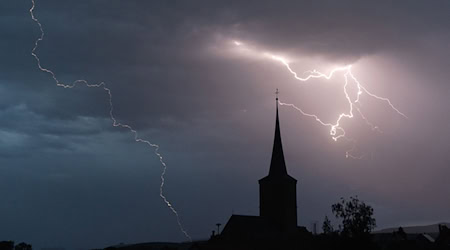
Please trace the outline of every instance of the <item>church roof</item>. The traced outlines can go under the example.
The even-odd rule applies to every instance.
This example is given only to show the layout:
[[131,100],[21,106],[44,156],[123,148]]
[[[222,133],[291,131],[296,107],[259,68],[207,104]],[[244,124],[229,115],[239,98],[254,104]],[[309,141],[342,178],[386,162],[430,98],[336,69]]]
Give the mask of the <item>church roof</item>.
[[224,239],[233,241],[250,242],[256,243],[268,238],[278,236],[274,230],[266,219],[260,216],[236,215],[232,215],[225,226],[221,234]]
[[266,220],[263,218],[259,216],[237,215],[233,214],[226,225],[225,226],[221,234],[226,236],[231,233],[240,234],[244,234],[245,232],[254,234],[256,232],[263,230],[267,230],[268,225]]
[[[279,231],[279,228],[273,227],[267,219],[263,217],[259,216],[237,215],[233,214],[228,221],[220,235],[226,240],[246,242],[247,241],[254,243],[261,242],[277,239],[275,240],[280,240],[284,233],[283,231]],[[308,232],[305,227],[296,227],[297,233],[303,233]]]

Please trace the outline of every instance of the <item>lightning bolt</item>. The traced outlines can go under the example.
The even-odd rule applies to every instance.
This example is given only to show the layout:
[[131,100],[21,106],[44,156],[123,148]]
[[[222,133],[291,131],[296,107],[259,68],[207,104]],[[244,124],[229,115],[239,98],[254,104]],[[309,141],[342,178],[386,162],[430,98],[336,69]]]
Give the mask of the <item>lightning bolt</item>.
[[149,141],[141,138],[136,130],[129,125],[118,122],[114,115],[113,97],[110,88],[108,88],[104,82],[102,82],[95,84],[91,84],[85,80],[76,80],[70,84],[66,84],[60,81],[59,80],[54,72],[42,66],[39,58],[36,53],[39,43],[43,40],[45,35],[43,27],[39,20],[34,16],[35,0],[31,0],[32,6],[29,11],[32,19],[38,26],[40,31],[40,35],[37,39],[33,48],[31,54],[36,60],[39,70],[48,74],[52,77],[57,86],[66,89],[71,89],[80,84],[84,84],[86,87],[93,88],[101,88],[108,94],[110,110],[109,111],[110,118],[112,122],[112,126],[126,129],[133,134],[134,140],[137,142],[142,143],[149,147],[154,149],[153,153],[157,156],[162,167],[162,172],[160,176],[160,189],[159,196],[175,216],[178,226],[185,237],[192,241],[192,239],[183,226],[178,212],[164,194],[165,177],[167,166],[162,155],[159,152],[160,146]]
[[[341,121],[345,118],[350,119],[354,118],[354,109],[365,122],[373,131],[382,132],[379,127],[370,122],[362,112],[360,108],[357,104],[360,104],[360,97],[364,93],[371,97],[384,102],[393,110],[398,114],[408,120],[408,117],[392,104],[392,103],[388,98],[382,97],[368,91],[351,72],[352,65],[348,65],[343,67],[337,67],[333,69],[327,74],[321,72],[316,70],[309,70],[303,73],[304,77],[302,77],[292,69],[287,59],[281,56],[265,52],[261,52],[247,47],[245,47],[245,51],[250,52],[254,55],[261,55],[265,58],[273,60],[283,65],[294,78],[295,79],[302,82],[306,82],[312,79],[320,79],[331,80],[337,72],[343,72],[345,83],[343,87],[343,92],[348,104],[348,112],[344,112],[339,114],[334,122],[325,122],[317,115],[306,112],[293,104],[285,103],[279,101],[279,105],[291,107],[305,116],[312,118],[321,125],[330,128],[329,133],[332,139],[336,141],[342,138],[353,143],[352,148],[346,151],[346,158],[363,159],[364,155],[360,156],[355,156],[350,153],[356,150],[356,140],[346,136],[346,131],[341,125]],[[355,84],[357,89],[356,98],[352,99],[348,93],[347,88],[351,81]],[[240,47],[245,46],[244,43],[237,41],[233,41],[233,45]]]

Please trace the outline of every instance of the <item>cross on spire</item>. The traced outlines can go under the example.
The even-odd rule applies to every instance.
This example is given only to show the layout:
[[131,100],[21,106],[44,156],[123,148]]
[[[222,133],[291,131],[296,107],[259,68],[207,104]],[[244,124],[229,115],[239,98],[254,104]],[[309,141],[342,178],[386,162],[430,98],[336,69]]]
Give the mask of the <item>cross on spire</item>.
[[276,94],[276,99],[278,102],[278,97],[279,91],[277,87],[275,94]]

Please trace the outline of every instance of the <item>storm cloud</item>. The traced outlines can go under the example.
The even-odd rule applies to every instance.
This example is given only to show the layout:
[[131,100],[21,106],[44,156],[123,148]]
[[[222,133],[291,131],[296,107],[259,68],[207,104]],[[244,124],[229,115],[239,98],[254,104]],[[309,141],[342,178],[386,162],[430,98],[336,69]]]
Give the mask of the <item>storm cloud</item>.
[[[336,95],[339,85],[303,86],[293,79],[285,68],[273,62],[229,53],[233,40],[294,59],[291,67],[300,72],[312,69],[327,71],[330,66],[353,64],[353,72],[370,91],[390,99],[409,119],[404,119],[382,102],[363,95],[362,109],[370,120],[382,129],[384,133],[375,133],[359,118],[343,123],[351,136],[358,139],[358,152],[368,155],[362,160],[345,159],[348,144],[330,140],[328,129],[286,107],[280,107],[281,128],[288,170],[298,180],[299,224],[307,226],[330,213],[330,205],[342,196],[356,195],[374,206],[378,227],[449,221],[450,171],[449,141],[450,107],[450,58],[450,1],[186,1],[103,1],[37,1],[35,13],[43,25],[46,34],[37,51],[44,67],[52,69],[63,82],[69,83],[77,79],[106,83],[112,89],[115,115],[118,119],[137,128],[142,136],[159,145],[168,165],[166,195],[179,211],[185,227],[195,239],[207,238],[217,222],[225,223],[232,212],[240,214],[258,214],[258,180],[267,174],[272,146],[275,112],[274,90],[280,88],[280,100],[296,104],[329,119],[346,107],[343,96]],[[38,247],[65,246],[69,248],[104,247],[121,242],[168,241],[184,241],[173,215],[159,198],[159,176],[162,168],[152,150],[134,142],[131,133],[111,126],[107,95],[101,90],[80,86],[69,90],[56,87],[50,76],[40,71],[30,53],[40,31],[29,15],[30,1],[0,2],[0,52],[0,196],[4,198],[0,205],[0,234],[7,239],[29,242]]]

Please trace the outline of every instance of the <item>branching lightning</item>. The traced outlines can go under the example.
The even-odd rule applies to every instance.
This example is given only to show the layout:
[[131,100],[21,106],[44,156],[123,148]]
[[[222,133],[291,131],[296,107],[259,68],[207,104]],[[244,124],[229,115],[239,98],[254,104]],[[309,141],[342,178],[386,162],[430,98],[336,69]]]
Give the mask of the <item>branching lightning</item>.
[[[345,83],[343,87],[343,92],[348,103],[348,112],[344,112],[338,115],[334,122],[325,122],[317,115],[305,112],[304,110],[292,104],[279,102],[280,105],[291,107],[300,112],[302,115],[313,118],[317,122],[322,125],[330,128],[330,135],[333,140],[345,139],[353,143],[352,149],[346,151],[346,157],[357,159],[361,159],[365,156],[355,156],[350,153],[356,149],[356,140],[348,137],[347,138],[345,129],[340,125],[343,118],[352,119],[354,115],[355,110],[365,122],[373,131],[382,132],[379,127],[370,122],[362,112],[360,108],[357,104],[360,104],[360,97],[364,93],[371,97],[384,102],[393,110],[398,114],[407,119],[409,118],[393,105],[391,101],[387,98],[379,96],[368,91],[358,80],[351,71],[353,65],[349,65],[342,67],[337,67],[333,69],[327,74],[322,73],[316,70],[311,70],[304,72],[305,77],[302,77],[290,67],[288,60],[280,56],[265,52],[261,52],[247,47],[240,41],[233,41],[234,45],[240,47],[245,47],[245,51],[255,55],[261,55],[265,58],[271,59],[284,65],[289,72],[297,81],[306,82],[312,79],[322,78],[330,81],[337,72],[343,72],[344,79]],[[352,99],[347,90],[348,85],[352,83],[355,84],[357,90],[356,94],[356,98]]]
[[160,186],[160,190],[159,194],[161,198],[167,206],[175,216],[179,227],[182,233],[192,242],[192,239],[183,226],[181,222],[179,213],[170,202],[164,194],[165,177],[167,166],[162,156],[159,152],[160,146],[149,141],[139,137],[138,132],[129,125],[118,122],[114,115],[113,97],[111,91],[104,82],[102,82],[95,84],[91,84],[85,80],[76,80],[70,84],[66,84],[58,80],[55,73],[49,69],[46,68],[41,65],[41,61],[36,53],[39,43],[43,40],[45,35],[42,24],[40,22],[34,15],[35,4],[35,0],[31,0],[32,6],[29,11],[32,19],[38,26],[40,30],[40,35],[35,42],[35,44],[30,54],[35,58],[38,68],[43,72],[50,74],[53,79],[58,87],[62,87],[66,89],[71,89],[79,84],[83,84],[87,87],[92,88],[100,88],[104,90],[107,94],[109,99],[109,104],[110,108],[109,112],[110,118],[112,122],[112,126],[126,129],[134,135],[134,141],[146,144],[149,147],[154,149],[153,153],[157,156],[159,160],[162,167],[162,172],[160,176],[161,181]]

